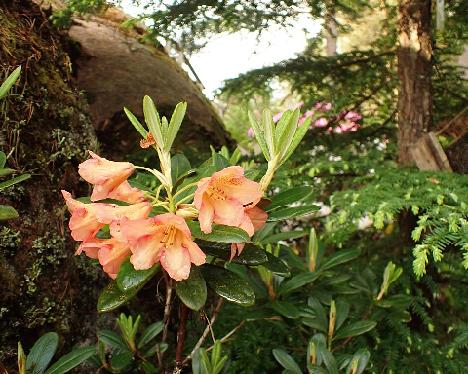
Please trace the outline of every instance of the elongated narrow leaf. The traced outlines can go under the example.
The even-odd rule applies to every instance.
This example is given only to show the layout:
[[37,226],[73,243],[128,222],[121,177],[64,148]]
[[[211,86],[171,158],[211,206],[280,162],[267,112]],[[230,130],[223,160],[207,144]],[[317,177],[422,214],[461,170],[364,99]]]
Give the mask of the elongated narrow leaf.
[[155,105],[153,101],[149,96],[145,95],[143,101],[143,109],[145,120],[151,133],[160,148],[163,144],[163,138],[161,128],[161,124],[158,112],[157,111]]
[[100,330],[97,334],[99,340],[102,342],[107,346],[111,348],[123,350],[128,350],[128,346],[127,345],[120,335],[119,335],[113,331],[109,330]]
[[0,168],[4,168],[6,163],[6,158],[7,160],[6,154],[2,151],[0,151]]
[[267,206],[266,211],[270,211],[276,208],[294,203],[301,201],[305,199],[311,195],[313,191],[311,187],[305,186],[296,187],[282,191],[274,196],[271,201],[271,203]]
[[[276,125],[275,132],[275,140],[278,141],[285,130],[285,129],[288,124],[293,111],[291,110],[287,110],[282,113],[281,117],[277,123]],[[281,149],[279,148],[278,148],[276,149]]]
[[295,230],[297,231],[292,231],[282,232],[275,234],[269,236],[261,240],[261,243],[265,244],[276,243],[280,241],[287,240],[296,239],[307,235],[307,231]]
[[171,167],[172,181],[176,181],[182,176],[192,169],[189,161],[185,155],[179,153],[174,155],[171,159]]
[[78,348],[69,353],[62,357],[45,372],[45,374],[62,374],[68,372],[85,361],[95,353],[96,349],[93,347],[85,347],[81,348]]
[[265,136],[265,140],[268,150],[270,156],[273,157],[274,154],[275,156],[275,140],[274,136],[275,130],[275,125],[273,121],[271,112],[267,109],[265,109],[262,114],[262,124],[264,131]]
[[248,234],[243,230],[239,228],[235,227],[220,225],[213,225],[211,234],[206,234],[201,231],[199,223],[200,222],[190,221],[187,223],[194,238],[209,241],[221,243],[241,243],[250,241]]
[[285,262],[281,259],[277,257],[270,253],[266,252],[268,261],[267,262],[262,264],[262,266],[266,268],[270,271],[276,274],[284,277],[288,277],[290,276],[290,272],[289,268]]
[[260,127],[250,111],[248,113],[249,121],[253,130],[254,130],[255,137],[266,160],[270,161],[271,158],[268,149],[265,139],[264,133]]
[[154,339],[156,336],[162,332],[164,326],[163,321],[159,321],[152,324],[146,328],[138,342],[138,348],[142,348],[143,347]]
[[171,148],[174,141],[179,130],[185,115],[187,107],[187,102],[182,102],[177,104],[170,121],[167,135],[166,144],[166,149],[168,152]]
[[141,288],[147,282],[156,274],[160,267],[160,264],[155,264],[152,268],[145,270],[135,270],[133,266],[128,259],[122,264],[116,279],[116,283],[119,289],[123,292],[130,292],[133,290]]
[[0,205],[0,221],[4,221],[18,218],[19,217],[19,213],[11,206],[5,205]]
[[6,96],[9,91],[15,83],[19,77],[21,72],[21,66],[18,66],[7,78],[2,84],[0,87],[0,99],[1,99]]
[[311,213],[319,210],[321,207],[314,205],[308,205],[306,206],[288,207],[276,210],[270,213],[269,212],[268,221],[271,222],[290,219],[300,217]]
[[277,312],[281,315],[287,318],[295,319],[300,317],[301,316],[300,312],[294,304],[284,301],[275,301],[270,304],[271,308]]
[[298,127],[291,143],[288,150],[282,158],[280,163],[284,163],[290,157],[301,141],[303,139],[309,128],[311,120],[309,117],[308,119],[306,119],[302,125]]
[[49,364],[55,353],[58,346],[58,334],[54,332],[49,332],[40,337],[35,343],[27,356],[26,363],[26,368],[29,373],[38,374],[43,373]]
[[216,293],[227,300],[243,306],[250,306],[254,304],[255,300],[255,294],[249,283],[230,271],[220,267],[212,265],[202,265],[202,272],[209,286]]
[[135,288],[128,292],[121,291],[115,282],[111,282],[102,292],[99,296],[97,306],[98,312],[108,312],[116,309],[122,305],[126,303],[135,296],[138,290],[139,289]]
[[7,168],[0,168],[0,177],[2,177],[12,174],[16,171],[15,169]]
[[292,374],[302,374],[302,371],[299,366],[294,360],[287,352],[282,349],[273,349],[273,354],[275,358],[281,365],[285,369]]
[[288,151],[290,146],[294,139],[294,135],[297,129],[297,125],[300,113],[299,109],[295,109],[291,114],[281,134],[279,139],[277,139],[278,144],[278,148],[277,148],[280,152],[280,160],[284,157]]
[[32,176],[29,174],[24,174],[19,176],[18,176],[9,180],[0,183],[0,191],[15,184],[19,183],[26,180],[30,178]]
[[133,114],[130,110],[124,107],[124,111],[130,121],[134,127],[143,138],[146,139],[148,132],[144,127]]
[[134,353],[126,351],[128,352],[123,351],[125,352],[119,352],[112,355],[111,362],[110,362],[113,369],[117,370],[117,372],[125,372],[125,369],[132,363],[133,359],[133,354]]
[[286,294],[291,292],[317,279],[320,274],[317,272],[304,272],[306,273],[301,273],[295,276],[289,280],[282,282],[279,288],[278,294]]
[[320,270],[322,271],[330,269],[336,266],[350,261],[359,256],[360,252],[360,251],[356,249],[354,250],[349,250],[339,251],[331,256],[331,257],[320,266]]
[[368,320],[363,321],[359,321],[345,326],[338,330],[334,338],[336,340],[351,337],[357,336],[367,332],[371,330],[378,324],[374,321]]
[[192,265],[190,271],[190,275],[188,279],[183,281],[177,282],[176,287],[176,291],[178,296],[185,305],[190,309],[198,311],[205,305],[207,297],[207,288],[205,280],[199,269],[195,266]]

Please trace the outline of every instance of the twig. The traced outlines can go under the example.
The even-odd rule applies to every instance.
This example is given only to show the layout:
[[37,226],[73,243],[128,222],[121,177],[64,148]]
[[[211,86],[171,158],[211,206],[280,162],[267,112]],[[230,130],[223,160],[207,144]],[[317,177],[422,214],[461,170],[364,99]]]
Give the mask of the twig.
[[183,360],[181,365],[183,366],[187,364],[192,358],[195,353],[201,346],[204,342],[211,330],[211,326],[214,324],[223,302],[223,298],[219,298],[218,302],[213,312],[211,319],[203,332],[202,336],[201,336],[189,355]]
[[[220,343],[224,343],[226,341],[240,329],[242,328],[246,321],[244,320],[238,324],[238,325],[222,338],[218,341],[220,341]],[[214,348],[214,345],[213,345],[206,350],[208,352]]]
[[182,303],[180,306],[180,316],[179,325],[177,333],[176,359],[176,370],[181,366],[183,359],[183,352],[185,343],[186,335],[186,324],[189,312],[188,307]]
[[[165,305],[163,323],[164,325],[162,337],[162,343],[165,343],[167,339],[169,323],[170,321],[171,305],[172,289],[173,291],[172,284],[172,279],[167,276],[166,272],[164,272],[166,283],[166,301]],[[162,368],[164,352],[158,352],[158,361],[160,368]]]

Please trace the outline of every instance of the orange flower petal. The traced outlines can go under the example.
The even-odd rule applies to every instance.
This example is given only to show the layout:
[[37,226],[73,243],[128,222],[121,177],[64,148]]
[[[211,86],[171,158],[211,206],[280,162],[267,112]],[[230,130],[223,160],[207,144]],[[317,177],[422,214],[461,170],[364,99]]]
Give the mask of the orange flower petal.
[[171,278],[177,281],[181,281],[187,279],[190,273],[191,261],[190,255],[188,249],[183,247],[171,246],[165,249],[160,259],[161,264],[168,273]]

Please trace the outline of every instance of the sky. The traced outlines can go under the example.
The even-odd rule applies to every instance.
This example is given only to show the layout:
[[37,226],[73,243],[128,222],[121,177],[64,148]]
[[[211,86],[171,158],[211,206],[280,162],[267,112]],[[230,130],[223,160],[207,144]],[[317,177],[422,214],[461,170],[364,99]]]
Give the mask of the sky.
[[[221,87],[223,80],[236,77],[240,74],[256,68],[260,68],[293,57],[304,49],[306,45],[306,33],[310,37],[319,32],[320,23],[311,21],[310,18],[304,17],[297,21],[294,27],[287,28],[273,27],[262,34],[258,41],[256,33],[240,32],[232,34],[221,34],[211,37],[207,45],[199,52],[189,57],[190,62],[205,88],[204,92],[208,97],[213,98],[214,92]],[[136,16],[142,12],[142,8],[131,4],[131,0],[123,0],[120,6],[131,16]]]

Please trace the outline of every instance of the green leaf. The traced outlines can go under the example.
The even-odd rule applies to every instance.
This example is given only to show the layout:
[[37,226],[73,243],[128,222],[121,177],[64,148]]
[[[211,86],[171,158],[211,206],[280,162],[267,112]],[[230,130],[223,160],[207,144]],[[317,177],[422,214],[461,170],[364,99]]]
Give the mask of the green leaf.
[[275,125],[273,121],[271,112],[267,109],[264,109],[262,113],[262,125],[264,132],[265,140],[268,150],[270,156],[272,157],[276,154],[275,141],[274,132],[275,134]]
[[188,221],[187,223],[194,238],[209,241],[221,243],[241,243],[250,241],[248,234],[243,230],[239,228],[235,227],[220,225],[212,225],[212,232],[208,234],[203,233],[200,228],[199,222],[192,221]]
[[287,352],[282,349],[273,349],[273,354],[275,358],[281,365],[284,368],[290,372],[296,374],[302,374],[302,371],[299,366],[295,361]]
[[207,297],[207,289],[205,280],[199,269],[195,266],[192,265],[189,278],[183,281],[177,282],[176,287],[176,291],[178,296],[185,305],[190,309],[198,311],[205,305]]
[[293,141],[295,132],[296,132],[297,128],[298,121],[300,113],[299,109],[295,109],[291,114],[287,120],[283,129],[280,135],[280,139],[276,138],[278,146],[277,149],[280,150],[280,160],[282,160],[289,150],[289,147]]
[[156,142],[158,147],[162,148],[164,143],[163,140],[163,136],[161,130],[161,124],[159,116],[154,103],[152,99],[146,94],[143,99],[143,109],[145,121],[147,125]]
[[348,262],[352,260],[360,255],[360,251],[356,249],[355,250],[351,250],[339,251],[331,256],[330,257],[329,259],[320,266],[320,270],[322,271],[330,269],[338,265]]
[[39,374],[44,372],[54,355],[58,346],[58,334],[54,332],[49,332],[40,337],[35,343],[27,356],[26,363],[26,370],[33,374]]
[[250,306],[254,304],[255,300],[255,294],[249,283],[230,271],[223,268],[212,265],[205,265],[201,267],[203,275],[208,284],[214,291],[216,293],[227,300],[243,306]]
[[0,168],[4,168],[6,163],[6,158],[7,160],[6,154],[2,151],[0,151]]
[[311,120],[310,118],[307,118],[302,125],[298,127],[295,133],[292,141],[290,145],[288,150],[282,158],[280,163],[283,163],[290,157],[301,141],[307,132],[308,131]]
[[112,282],[103,290],[98,299],[97,308],[100,313],[104,312],[108,312],[116,309],[122,305],[126,303],[135,296],[138,290],[135,288],[127,292],[121,291],[115,282]]
[[10,220],[11,219],[15,219],[19,217],[19,213],[11,206],[4,205],[0,205],[0,221]]
[[291,292],[307,284],[312,282],[317,279],[320,274],[319,272],[305,272],[299,274],[295,276],[289,280],[282,282],[278,290],[278,294],[286,294]]
[[19,77],[21,73],[21,66],[18,66],[7,78],[2,84],[0,87],[0,99],[1,99],[6,96],[9,91],[15,83]]
[[265,139],[265,137],[264,133],[260,127],[250,111],[248,113],[249,121],[253,130],[254,130],[255,137],[261,149],[264,156],[267,161],[270,161],[271,159]]
[[110,365],[111,363],[112,368],[118,370],[118,372],[120,372],[129,366],[132,362],[134,358],[132,352],[126,351],[128,352],[121,352],[113,354],[111,360]]
[[135,270],[129,259],[127,259],[121,266],[120,270],[115,281],[119,289],[123,292],[129,292],[135,289],[139,289],[146,283],[156,274],[160,267],[160,264],[155,264],[152,268],[145,270]]
[[217,153],[214,153],[212,159],[213,166],[215,167],[216,171],[218,171],[230,166],[230,164],[228,160],[224,157],[221,155]]
[[280,241],[294,239],[302,237],[307,235],[307,231],[301,231],[298,230],[294,231],[290,231],[277,233],[267,237],[261,240],[261,243],[265,244],[276,243]]
[[262,264],[263,267],[276,274],[284,277],[288,277],[290,276],[290,272],[289,268],[285,262],[281,259],[277,257],[270,253],[266,252],[267,257],[268,261],[267,262]]
[[11,174],[15,172],[17,170],[9,168],[5,168],[1,167],[0,170],[0,177],[3,177]]
[[109,330],[100,330],[97,334],[98,339],[104,343],[107,346],[111,348],[122,350],[128,350],[128,346],[127,345],[120,335],[119,335],[113,331]]
[[170,121],[167,136],[165,147],[168,152],[171,148],[173,143],[179,130],[185,115],[187,107],[187,102],[182,102],[177,104]]
[[171,159],[171,169],[172,179],[173,181],[177,181],[179,177],[183,176],[185,174],[192,169],[189,161],[186,157],[185,155],[179,153],[174,155]]
[[130,121],[134,127],[142,137],[144,139],[146,139],[148,132],[133,114],[132,112],[125,107],[124,106],[124,111]]
[[62,357],[45,372],[45,374],[62,374],[67,372],[71,370],[85,361],[95,353],[96,349],[93,347],[84,347],[82,348],[78,348],[69,353]]
[[[267,253],[263,250],[256,246],[249,243],[244,246],[243,252],[239,256],[235,256],[230,262],[244,265],[255,266],[263,264],[268,261]],[[228,244],[219,243],[197,240],[197,243],[204,252],[209,255],[215,257],[225,260],[230,260],[231,252],[230,245]]]
[[152,340],[160,333],[162,332],[164,325],[162,321],[159,321],[152,324],[146,328],[138,342],[138,348],[140,348],[144,346]]
[[274,211],[269,213],[268,217],[268,221],[270,222],[289,219],[298,217],[303,216],[316,211],[320,210],[320,207],[315,205],[305,205],[307,206],[288,207],[280,209]]
[[267,206],[266,211],[270,211],[276,208],[298,202],[304,200],[312,194],[313,190],[310,186],[303,186],[301,187],[295,187],[281,192],[275,195],[272,199],[271,203]]
[[337,300],[336,305],[336,317],[335,330],[338,330],[347,318],[349,314],[350,306],[348,303],[342,300]]
[[294,304],[288,302],[282,301],[275,301],[270,304],[270,305],[273,309],[281,315],[287,318],[295,319],[300,317],[301,315],[299,311]]
[[350,324],[349,324],[338,330],[334,338],[334,340],[342,339],[348,337],[352,337],[360,335],[367,332],[371,330],[378,324],[375,321],[367,320],[364,321],[360,321]]
[[30,178],[32,176],[29,174],[25,174],[18,176],[9,180],[0,183],[0,190],[2,190],[13,185],[21,182],[26,180]]

